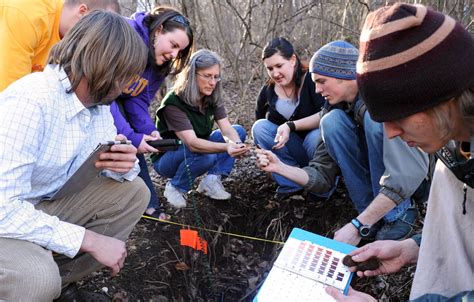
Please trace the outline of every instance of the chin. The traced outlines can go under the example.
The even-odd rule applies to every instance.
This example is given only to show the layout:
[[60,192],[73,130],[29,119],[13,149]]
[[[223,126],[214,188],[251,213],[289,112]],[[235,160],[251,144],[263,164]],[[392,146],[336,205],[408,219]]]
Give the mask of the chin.
[[420,149],[429,154],[432,154],[436,152],[444,146],[443,144],[421,144],[417,147]]

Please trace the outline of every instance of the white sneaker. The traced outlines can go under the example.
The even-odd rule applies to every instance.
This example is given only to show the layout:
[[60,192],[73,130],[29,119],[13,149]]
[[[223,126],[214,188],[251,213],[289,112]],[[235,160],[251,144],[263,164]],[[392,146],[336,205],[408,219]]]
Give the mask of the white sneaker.
[[211,198],[217,200],[227,200],[231,198],[231,193],[226,192],[221,182],[220,175],[215,175],[209,174],[204,178],[202,179],[197,189],[198,193],[202,193]]
[[184,193],[181,192],[172,185],[170,181],[167,182],[164,192],[164,195],[167,200],[173,207],[178,208],[182,208],[186,206],[186,200],[184,196]]

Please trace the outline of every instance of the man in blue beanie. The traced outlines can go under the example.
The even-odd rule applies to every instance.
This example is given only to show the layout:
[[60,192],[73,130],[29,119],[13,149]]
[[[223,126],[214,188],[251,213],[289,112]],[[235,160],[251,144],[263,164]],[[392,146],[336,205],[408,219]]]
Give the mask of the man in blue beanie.
[[331,184],[336,174],[341,171],[350,197],[359,215],[335,233],[334,239],[351,244],[357,245],[362,238],[369,240],[402,239],[410,235],[418,212],[412,204],[412,197],[419,187],[425,187],[424,182],[428,172],[428,155],[417,149],[408,147],[401,139],[388,140],[384,132],[382,124],[373,121],[360,98],[356,80],[356,65],[359,51],[351,44],[343,41],[334,41],[325,45],[314,54],[310,63],[310,71],[316,86],[316,92],[321,94],[327,101],[321,113],[322,117],[320,124],[323,141],[318,148],[313,159],[308,166],[302,169],[286,166],[269,152],[259,152],[259,166],[266,171],[278,173],[304,186],[307,190],[315,192],[324,192],[325,186]]

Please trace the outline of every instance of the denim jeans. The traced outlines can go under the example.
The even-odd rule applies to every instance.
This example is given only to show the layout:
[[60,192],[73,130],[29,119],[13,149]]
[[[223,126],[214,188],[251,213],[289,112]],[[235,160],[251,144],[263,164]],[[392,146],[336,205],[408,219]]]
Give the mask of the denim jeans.
[[152,208],[159,209],[160,205],[160,202],[154,186],[149,173],[146,160],[144,155],[142,154],[137,154],[137,158],[139,159],[140,173],[137,175],[142,178],[146,185],[149,189],[151,194],[150,200],[147,208]]
[[[379,193],[380,187],[380,179],[385,171],[385,167],[383,161],[383,124],[372,120],[367,111],[364,116],[364,127],[360,126],[342,110],[338,109],[333,109],[329,113],[325,114],[321,120],[321,133],[329,154],[337,163],[342,173],[351,199],[359,213],[365,210],[367,207]],[[383,217],[388,222],[392,222],[402,215],[411,204],[410,199],[406,199]]]
[[[308,165],[309,160],[313,158],[317,146],[321,140],[320,129],[314,129],[307,133],[304,139],[294,132],[290,133],[290,138],[283,148],[276,150],[272,150],[272,148],[275,144],[274,140],[279,126],[265,119],[259,119],[253,125],[252,130],[252,134],[255,144],[258,144],[262,149],[270,150],[285,164],[298,167],[303,167]],[[278,185],[277,192],[280,193],[287,193],[299,191],[303,188],[294,182],[276,173],[272,173],[272,176]]]
[[[154,164],[154,169],[161,175],[171,179],[171,184],[176,188],[182,192],[186,192],[190,190],[196,178],[205,173],[217,175],[228,176],[232,170],[236,160],[226,152],[218,153],[198,153],[190,151],[183,143],[176,151],[166,151]],[[209,141],[218,142],[224,142],[222,135],[220,130],[214,130],[208,138]],[[245,129],[239,125],[233,125],[239,136],[241,141],[245,141],[246,137]]]

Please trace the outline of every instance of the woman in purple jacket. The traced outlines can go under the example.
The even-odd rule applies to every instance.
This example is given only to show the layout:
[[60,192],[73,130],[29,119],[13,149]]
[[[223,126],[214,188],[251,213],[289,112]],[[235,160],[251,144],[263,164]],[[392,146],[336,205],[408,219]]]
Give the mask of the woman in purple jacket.
[[160,135],[155,126],[148,112],[149,107],[166,76],[170,74],[174,75],[180,72],[190,57],[193,41],[193,33],[188,20],[177,10],[169,7],[159,6],[148,13],[140,12],[133,14],[127,21],[140,36],[149,49],[149,55],[147,67],[141,75],[137,75],[127,86],[127,87],[111,106],[111,111],[114,118],[118,133],[125,135],[138,150],[138,156],[141,170],[140,175],[147,185],[151,193],[151,199],[145,214],[164,219],[167,216],[159,212],[159,201],[148,171],[144,153],[158,151],[146,143],[147,141],[161,139]]

